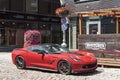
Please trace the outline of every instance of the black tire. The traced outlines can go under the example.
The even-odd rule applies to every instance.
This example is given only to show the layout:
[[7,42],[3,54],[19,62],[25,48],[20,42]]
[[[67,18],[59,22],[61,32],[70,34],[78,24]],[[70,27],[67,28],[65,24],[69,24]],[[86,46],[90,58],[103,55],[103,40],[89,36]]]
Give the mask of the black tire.
[[25,61],[23,57],[21,56],[17,56],[15,60],[16,67],[19,69],[25,69],[26,68],[25,63]]
[[67,61],[63,60],[59,62],[58,65],[58,71],[62,74],[66,75],[71,74],[72,69],[71,66],[71,64]]

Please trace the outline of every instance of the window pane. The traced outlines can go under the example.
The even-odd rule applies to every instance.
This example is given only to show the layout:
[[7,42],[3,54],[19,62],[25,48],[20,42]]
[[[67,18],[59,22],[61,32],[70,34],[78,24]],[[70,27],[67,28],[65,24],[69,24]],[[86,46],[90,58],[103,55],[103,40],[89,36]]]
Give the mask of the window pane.
[[116,30],[115,19],[111,17],[103,17],[101,27],[101,33],[104,34],[111,34],[116,33]]
[[26,0],[26,12],[38,12],[38,0]]
[[9,10],[9,0],[0,0],[0,10]]
[[42,14],[50,14],[55,15],[55,11],[57,7],[58,8],[60,5],[59,1],[53,0],[39,0],[39,13]]
[[23,11],[21,12],[25,11],[25,6],[24,8],[25,4],[25,0],[10,0],[11,2],[11,6],[10,6],[12,11]]

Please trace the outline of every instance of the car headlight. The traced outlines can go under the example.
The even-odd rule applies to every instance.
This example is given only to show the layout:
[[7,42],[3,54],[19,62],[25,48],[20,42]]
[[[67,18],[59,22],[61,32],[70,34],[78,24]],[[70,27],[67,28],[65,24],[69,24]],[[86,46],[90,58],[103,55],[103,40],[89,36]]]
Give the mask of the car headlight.
[[94,57],[96,56],[92,53],[89,53],[88,51],[87,55],[90,56]]
[[81,62],[81,60],[77,58],[71,57],[70,55],[70,57],[73,61],[80,62]]

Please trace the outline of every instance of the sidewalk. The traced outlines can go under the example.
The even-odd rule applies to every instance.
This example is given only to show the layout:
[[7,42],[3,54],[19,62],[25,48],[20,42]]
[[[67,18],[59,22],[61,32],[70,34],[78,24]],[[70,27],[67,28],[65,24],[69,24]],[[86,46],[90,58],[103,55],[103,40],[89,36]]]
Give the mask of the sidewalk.
[[21,48],[23,46],[18,46],[14,45],[16,46],[1,46],[0,48],[0,52],[11,52],[13,49],[17,48]]
[[9,52],[5,51],[7,52],[3,51],[5,52],[1,51],[0,50],[0,54],[8,54],[13,52],[11,51],[7,51]]

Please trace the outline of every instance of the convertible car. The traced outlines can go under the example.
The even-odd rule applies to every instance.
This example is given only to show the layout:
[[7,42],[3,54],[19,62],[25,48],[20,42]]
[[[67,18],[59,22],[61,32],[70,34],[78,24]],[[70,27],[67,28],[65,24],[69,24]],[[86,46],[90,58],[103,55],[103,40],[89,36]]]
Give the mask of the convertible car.
[[91,53],[85,51],[75,50],[71,51],[57,44],[43,44],[41,45],[35,45],[23,48],[16,49],[12,51],[12,60],[13,64],[15,64],[18,69],[33,68],[48,70],[55,71],[59,72],[59,73],[67,75],[68,74],[75,73],[79,73],[94,70],[97,68],[97,60],[95,56]]

